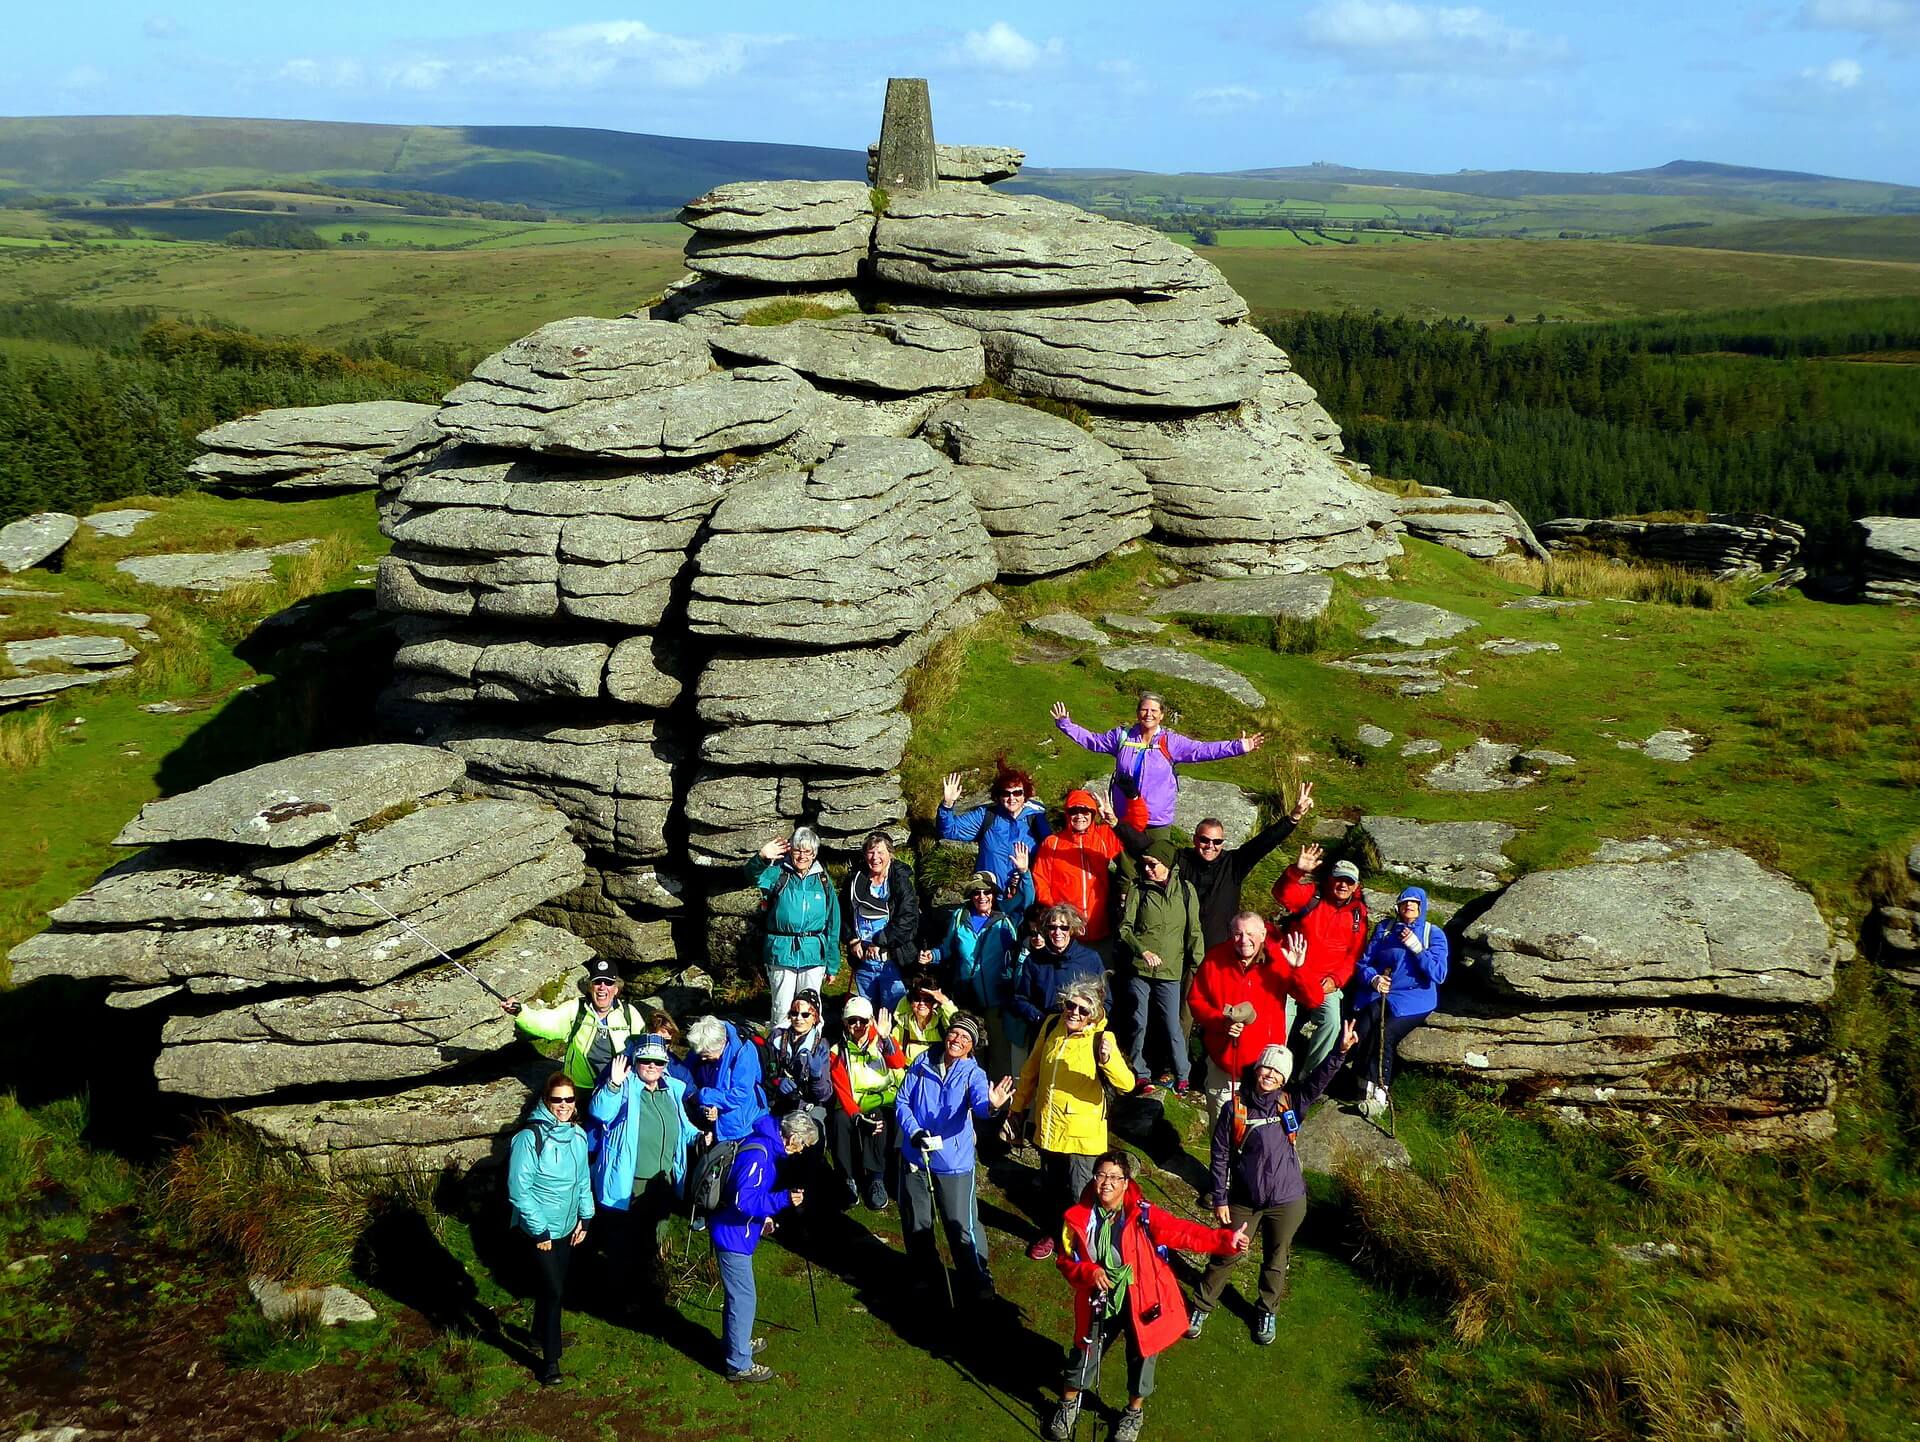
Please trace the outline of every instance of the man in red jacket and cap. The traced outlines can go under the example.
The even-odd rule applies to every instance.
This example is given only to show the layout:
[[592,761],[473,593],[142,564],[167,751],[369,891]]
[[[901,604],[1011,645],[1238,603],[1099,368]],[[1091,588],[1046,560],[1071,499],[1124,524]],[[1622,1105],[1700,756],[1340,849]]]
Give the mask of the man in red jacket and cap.
[[1295,965],[1290,986],[1297,1005],[1295,1033],[1287,1042],[1296,1057],[1296,1075],[1309,1076],[1332,1051],[1340,1033],[1342,996],[1368,941],[1370,921],[1361,891],[1359,867],[1347,860],[1336,863],[1322,888],[1316,876],[1325,854],[1318,844],[1308,843],[1274,888],[1274,899],[1286,914],[1285,931],[1305,938],[1305,963]]
[[1256,1062],[1268,1044],[1285,1044],[1293,1009],[1288,982],[1306,955],[1305,941],[1294,937],[1286,948],[1269,939],[1266,923],[1256,912],[1241,912],[1233,918],[1227,940],[1207,950],[1189,991],[1189,1005],[1208,1057],[1205,1090],[1209,1129],[1213,1127],[1221,1109],[1229,1104],[1246,1068]]

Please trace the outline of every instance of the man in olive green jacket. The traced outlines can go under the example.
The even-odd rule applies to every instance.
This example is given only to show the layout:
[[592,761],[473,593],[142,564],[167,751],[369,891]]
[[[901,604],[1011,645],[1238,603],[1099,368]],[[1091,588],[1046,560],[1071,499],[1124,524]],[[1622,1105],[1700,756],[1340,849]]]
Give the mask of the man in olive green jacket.
[[1180,1020],[1181,998],[1186,979],[1198,965],[1204,953],[1201,910],[1194,887],[1178,871],[1171,842],[1162,837],[1150,844],[1140,858],[1140,874],[1124,900],[1116,954],[1116,981],[1125,980],[1130,998],[1125,1035],[1139,1095],[1152,1095],[1154,1088],[1146,1057],[1150,1010],[1169,1052],[1176,1093],[1184,1096],[1190,1087],[1188,1051]]

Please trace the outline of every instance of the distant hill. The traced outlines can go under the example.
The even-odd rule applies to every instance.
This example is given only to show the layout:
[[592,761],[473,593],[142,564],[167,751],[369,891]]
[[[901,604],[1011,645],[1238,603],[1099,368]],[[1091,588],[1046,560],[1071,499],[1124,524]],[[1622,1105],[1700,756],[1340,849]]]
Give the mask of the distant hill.
[[127,203],[303,179],[341,186],[420,190],[473,199],[519,203],[562,212],[603,213],[671,210],[718,184],[741,179],[863,179],[865,153],[806,146],[719,141],[564,127],[431,127],[170,116],[0,118],[0,194],[9,188]]
[[1884,216],[1852,216],[1677,228],[1643,236],[1650,243],[1733,251],[1920,263],[1920,215],[1892,215]]

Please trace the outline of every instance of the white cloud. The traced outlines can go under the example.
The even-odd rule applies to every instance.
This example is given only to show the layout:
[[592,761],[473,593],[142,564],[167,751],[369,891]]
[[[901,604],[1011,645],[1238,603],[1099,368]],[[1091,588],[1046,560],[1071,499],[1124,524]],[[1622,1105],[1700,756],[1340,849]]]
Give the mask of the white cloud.
[[1414,5],[1396,0],[1325,0],[1304,16],[1303,33],[1308,45],[1339,55],[1357,68],[1410,73],[1435,70],[1503,68],[1562,62],[1569,55],[1566,40],[1510,25],[1478,6],[1455,7]]
[[1841,57],[1822,66],[1805,69],[1800,72],[1801,78],[1817,87],[1824,87],[1836,90],[1850,90],[1859,87],[1864,74],[1863,68],[1857,61]]
[[1064,43],[1057,37],[1048,39],[1044,44],[1037,44],[1003,21],[996,20],[984,30],[966,32],[953,56],[957,62],[984,69],[1013,73],[1022,73],[1033,69],[1039,64],[1059,59],[1064,53]]
[[1892,33],[1920,26],[1920,5],[1913,0],[1806,0],[1801,10],[1804,22],[1817,27],[1870,33]]
[[285,84],[313,90],[435,92],[503,91],[518,94],[564,94],[574,96],[631,89],[692,91],[735,78],[747,69],[758,53],[789,43],[788,36],[725,33],[693,37],[660,32],[639,21],[622,20],[571,25],[543,31],[470,38],[408,53],[388,51],[374,57],[297,57],[280,66],[276,78]]
[[1262,92],[1247,86],[1235,84],[1197,89],[1188,98],[1197,109],[1214,112],[1239,109],[1260,103],[1265,97]]

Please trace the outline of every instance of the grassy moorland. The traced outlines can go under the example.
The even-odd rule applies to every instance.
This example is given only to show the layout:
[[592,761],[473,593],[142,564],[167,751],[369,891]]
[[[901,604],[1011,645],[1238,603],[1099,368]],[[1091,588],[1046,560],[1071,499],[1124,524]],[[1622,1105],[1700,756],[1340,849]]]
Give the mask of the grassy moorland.
[[1691,227],[1642,237],[1650,243],[1697,248],[1911,263],[1920,261],[1920,215],[1844,216]]

